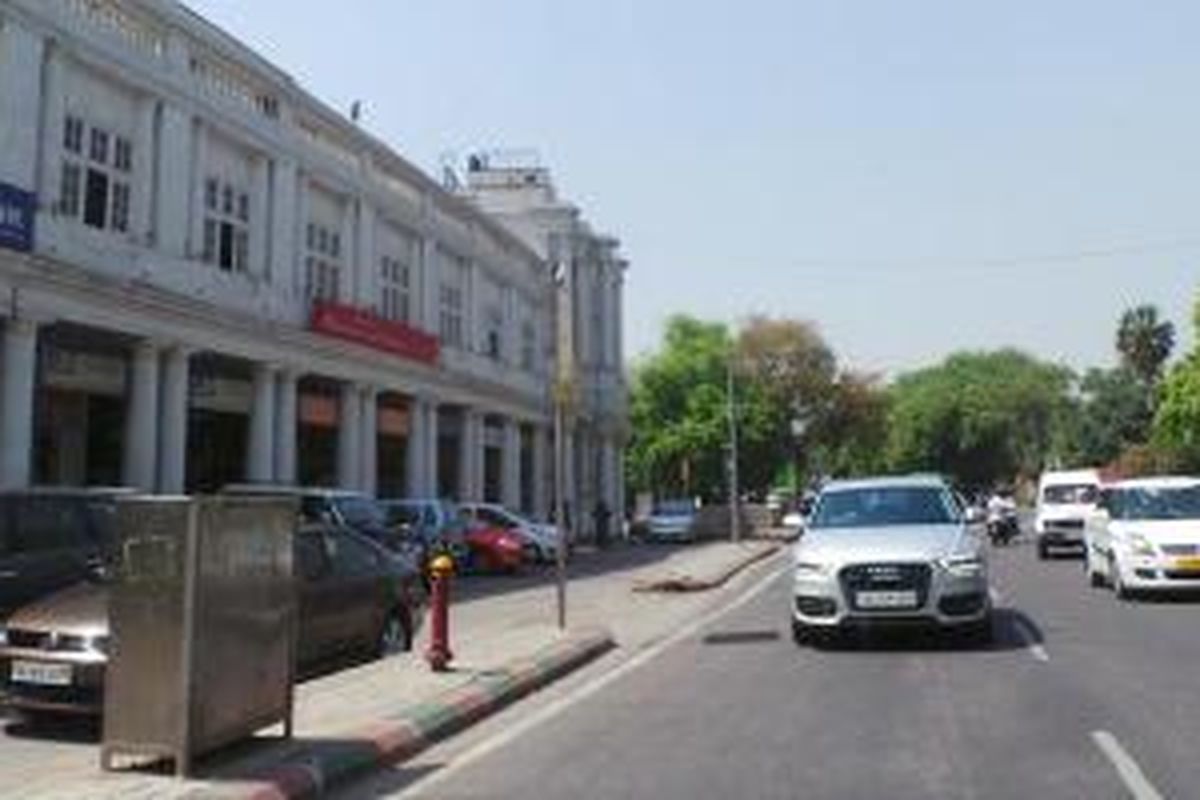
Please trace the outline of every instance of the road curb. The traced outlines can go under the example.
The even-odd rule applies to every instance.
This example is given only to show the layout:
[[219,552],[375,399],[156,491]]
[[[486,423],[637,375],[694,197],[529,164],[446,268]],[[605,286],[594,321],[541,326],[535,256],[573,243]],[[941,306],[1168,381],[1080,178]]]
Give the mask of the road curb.
[[694,592],[705,591],[720,587],[736,575],[756,563],[772,556],[782,548],[783,544],[771,544],[738,560],[722,571],[712,576],[699,578],[688,575],[674,576],[635,583],[632,589],[636,592]]
[[611,632],[601,629],[590,629],[573,634],[529,657],[513,660],[497,670],[483,673],[463,686],[447,691],[430,701],[416,704],[393,716],[373,722],[298,758],[293,754],[289,759],[253,776],[238,792],[222,796],[244,800],[276,800],[317,797],[330,787],[366,773],[407,760],[433,744],[456,733],[566,675],[608,651],[616,644]]

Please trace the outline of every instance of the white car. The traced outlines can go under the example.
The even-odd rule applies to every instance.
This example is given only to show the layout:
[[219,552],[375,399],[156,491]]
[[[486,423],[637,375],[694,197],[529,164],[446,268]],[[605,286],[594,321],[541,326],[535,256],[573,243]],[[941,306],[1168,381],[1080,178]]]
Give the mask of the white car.
[[696,535],[695,525],[696,507],[692,500],[684,499],[673,499],[656,502],[646,522],[647,537],[650,541],[663,542],[688,543],[695,541]]
[[958,631],[983,644],[993,635],[986,551],[974,528],[968,524],[946,483],[936,476],[908,476],[832,482],[823,487],[805,531],[794,548],[794,568],[792,622],[794,637],[799,645],[811,640],[814,634],[859,624],[874,626],[930,625],[944,631]]
[[1101,506],[1087,526],[1086,570],[1092,585],[1111,585],[1119,598],[1125,599],[1143,591],[1200,590],[1200,477],[1155,477],[1118,482],[1105,488],[1101,497]]
[[533,560],[543,563],[556,561],[560,542],[557,527],[551,524],[537,523],[498,504],[468,502],[460,505],[463,512],[470,519],[514,533],[526,543]]
[[1074,470],[1070,471],[1050,471],[1043,473],[1039,481],[1035,527],[1038,557],[1042,559],[1048,558],[1052,548],[1069,548],[1080,551],[1084,545],[1084,530],[1088,519],[1095,513],[1100,483],[1099,474],[1094,470]]

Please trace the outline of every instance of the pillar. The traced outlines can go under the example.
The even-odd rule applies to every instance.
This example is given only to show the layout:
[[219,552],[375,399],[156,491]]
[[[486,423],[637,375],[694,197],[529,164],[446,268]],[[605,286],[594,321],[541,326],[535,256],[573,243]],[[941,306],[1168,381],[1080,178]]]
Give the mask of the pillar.
[[482,435],[483,417],[479,412],[472,409],[464,409],[460,435],[459,480],[459,500],[464,502],[481,501],[483,493],[482,477],[483,447]]
[[191,200],[188,211],[190,224],[188,231],[188,239],[189,245],[188,258],[199,259],[203,251],[203,239],[205,211],[205,185],[209,175],[208,136],[207,124],[196,117],[193,122],[192,161],[190,196]]
[[297,215],[297,200],[298,188],[296,163],[288,159],[281,159],[273,162],[270,169],[271,186],[270,191],[270,221],[271,231],[269,249],[270,264],[268,269],[273,285],[285,287],[287,295],[298,297],[301,289],[301,283],[297,275],[296,241],[301,241]]
[[[39,115],[42,103],[42,64],[45,45],[42,36],[9,19],[0,29],[0,117],[4,122],[0,127],[0,182],[10,183],[28,191],[35,191],[35,171],[37,163],[39,128]],[[60,143],[63,120],[52,121]]]
[[162,366],[162,383],[160,399],[160,416],[161,426],[159,440],[158,479],[158,491],[165,494],[181,494],[185,490],[189,393],[189,366],[191,353],[187,348],[176,346],[166,352]]
[[377,490],[378,470],[378,390],[374,387],[365,387],[361,389],[360,470],[359,488],[369,495],[374,496]]
[[432,497],[435,493],[430,489],[431,483],[427,478],[428,428],[428,403],[414,396],[408,402],[408,428],[406,444],[406,494],[412,498]]
[[361,404],[359,387],[351,382],[344,382],[341,387],[339,407],[340,415],[338,437],[337,472],[339,488],[354,490],[359,488],[361,456]]
[[158,164],[158,191],[153,212],[158,247],[167,255],[179,258],[187,256],[186,244],[190,233],[189,225],[191,196],[192,132],[192,120],[189,114],[169,103],[163,103],[160,124],[160,140],[157,152]]
[[516,511],[521,508],[521,443],[520,428],[516,420],[507,417],[504,422],[501,480],[501,493],[503,505],[510,510]]
[[270,168],[268,160],[260,155],[252,159],[251,171],[250,202],[250,225],[248,235],[248,259],[247,270],[251,275],[266,276],[271,273],[270,255],[269,250],[271,242],[268,232],[268,208],[270,192]]
[[131,365],[126,414],[123,459],[123,484],[147,492],[153,492],[156,487],[159,409],[159,348],[151,342],[143,341],[134,346],[131,356]]
[[440,488],[440,456],[439,407],[437,402],[429,401],[426,410],[425,465],[424,473],[429,498],[439,498],[442,494]]
[[275,482],[283,484],[295,484],[297,474],[297,393],[299,376],[296,371],[289,369],[279,370],[276,388],[276,409],[274,417],[275,430],[274,441],[274,467],[273,478]]
[[0,409],[3,415],[0,421],[0,489],[25,488],[30,483],[37,340],[37,324],[27,320],[10,319],[4,326],[4,342],[3,380],[0,389]]
[[548,438],[545,426],[541,424],[535,424],[533,428],[532,444],[533,492],[533,510],[534,518],[541,521],[548,521],[551,516],[548,499],[549,495],[548,488],[549,474],[547,470],[548,454]]
[[254,483],[269,483],[275,481],[275,448],[274,439],[276,432],[275,416],[277,408],[276,397],[276,366],[265,363],[256,363],[253,368],[252,389],[252,400],[246,458],[246,479]]

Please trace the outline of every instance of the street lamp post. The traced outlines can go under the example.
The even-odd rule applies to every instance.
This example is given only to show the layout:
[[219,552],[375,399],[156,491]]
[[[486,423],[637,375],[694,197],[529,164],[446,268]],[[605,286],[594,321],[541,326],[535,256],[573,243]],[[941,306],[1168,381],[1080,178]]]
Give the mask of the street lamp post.
[[734,390],[734,379],[733,358],[731,354],[727,366],[727,399],[730,445],[729,450],[729,497],[731,532],[731,540],[735,543],[739,542],[741,537],[741,529],[739,509],[738,436],[736,401]]
[[791,421],[790,426],[793,439],[793,490],[796,500],[800,500],[800,443],[808,427],[808,421],[801,416],[796,416]]
[[[556,335],[557,362],[553,384],[555,475],[555,522],[558,533],[558,542],[556,562],[556,596],[557,626],[561,630],[566,628],[567,581],[566,570],[566,559],[569,536],[565,502],[566,483],[565,476],[567,467],[565,452],[566,416],[574,395],[574,365],[572,311],[567,265],[561,258],[561,252],[555,252],[553,272],[557,312],[556,317],[557,328]],[[551,242],[552,249],[557,251],[562,243],[555,237]]]

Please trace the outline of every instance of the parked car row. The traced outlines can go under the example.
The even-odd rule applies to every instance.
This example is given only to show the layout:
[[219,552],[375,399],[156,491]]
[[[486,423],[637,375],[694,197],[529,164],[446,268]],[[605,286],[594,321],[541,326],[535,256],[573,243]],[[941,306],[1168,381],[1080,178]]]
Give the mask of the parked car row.
[[[300,513],[295,532],[296,593],[299,610],[297,661],[302,672],[347,654],[382,656],[411,647],[426,594],[425,563],[435,552],[451,552],[464,570],[513,571],[527,560],[544,560],[556,554],[557,534],[498,506],[477,503],[464,508],[442,501],[376,501],[360,492],[276,486],[241,485],[225,487],[223,494],[296,497]],[[30,712],[100,713],[108,647],[108,578],[114,550],[116,508],[119,497],[133,494],[129,489],[50,489],[0,494],[0,691],[8,705]]]

